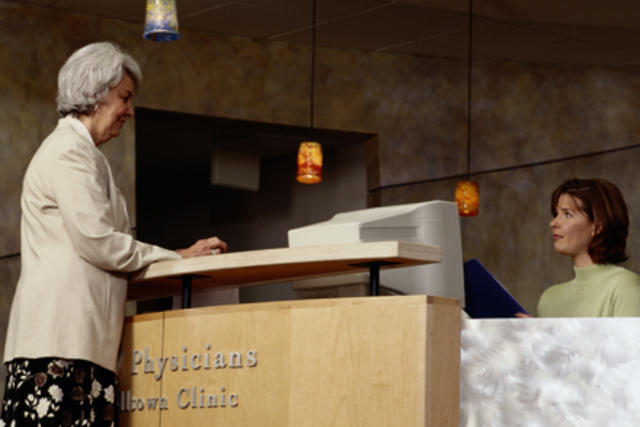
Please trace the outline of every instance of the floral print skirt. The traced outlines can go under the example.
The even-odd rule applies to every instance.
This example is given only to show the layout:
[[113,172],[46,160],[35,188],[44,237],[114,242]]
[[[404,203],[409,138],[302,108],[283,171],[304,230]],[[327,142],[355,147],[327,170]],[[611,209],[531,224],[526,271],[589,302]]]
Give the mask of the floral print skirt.
[[40,359],[16,359],[6,364],[7,368],[7,376],[0,420],[0,427],[55,426],[117,426],[116,383],[116,374],[93,363],[82,360],[71,360],[52,358]]

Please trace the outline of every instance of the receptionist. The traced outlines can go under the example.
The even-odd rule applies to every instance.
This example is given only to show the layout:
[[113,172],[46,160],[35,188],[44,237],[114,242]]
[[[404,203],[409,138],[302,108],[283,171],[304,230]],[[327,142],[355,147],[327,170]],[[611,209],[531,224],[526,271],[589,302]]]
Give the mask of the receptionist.
[[629,222],[627,206],[619,189],[612,183],[602,179],[570,179],[556,188],[551,197],[551,210],[553,218],[550,224],[553,234],[554,251],[572,258],[575,275],[573,279],[567,282],[551,286],[543,293],[538,303],[537,311],[539,317],[623,317],[640,316],[640,276],[633,272],[618,265],[628,259],[625,251]]

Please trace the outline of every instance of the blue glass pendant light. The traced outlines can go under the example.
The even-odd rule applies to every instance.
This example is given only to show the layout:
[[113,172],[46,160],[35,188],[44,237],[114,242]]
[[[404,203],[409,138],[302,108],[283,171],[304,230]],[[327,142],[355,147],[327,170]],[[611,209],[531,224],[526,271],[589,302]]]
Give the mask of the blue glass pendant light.
[[147,40],[164,42],[169,41],[174,41],[180,38],[176,5],[175,0],[147,0],[145,26],[143,36]]

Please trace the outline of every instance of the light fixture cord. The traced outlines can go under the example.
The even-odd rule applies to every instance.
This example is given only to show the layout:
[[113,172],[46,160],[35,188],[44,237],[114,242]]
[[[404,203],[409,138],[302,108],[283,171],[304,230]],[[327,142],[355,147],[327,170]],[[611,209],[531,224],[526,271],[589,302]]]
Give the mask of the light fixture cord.
[[316,39],[316,0],[312,0],[312,35],[311,58],[311,71],[310,94],[310,116],[309,139],[311,141],[313,141],[314,118],[314,95],[315,73],[315,61]]
[[467,180],[470,180],[471,144],[471,109],[472,87],[472,37],[473,7],[473,0],[469,0],[468,27],[468,57],[467,82],[468,82],[467,105],[467,166],[466,170]]

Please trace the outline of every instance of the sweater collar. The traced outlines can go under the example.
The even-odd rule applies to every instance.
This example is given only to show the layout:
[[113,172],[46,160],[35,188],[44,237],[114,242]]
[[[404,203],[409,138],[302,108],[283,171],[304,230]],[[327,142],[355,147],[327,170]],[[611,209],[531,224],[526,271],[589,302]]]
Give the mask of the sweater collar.
[[581,280],[590,279],[596,276],[609,270],[612,265],[610,264],[594,264],[584,267],[574,267],[574,270],[577,280]]

